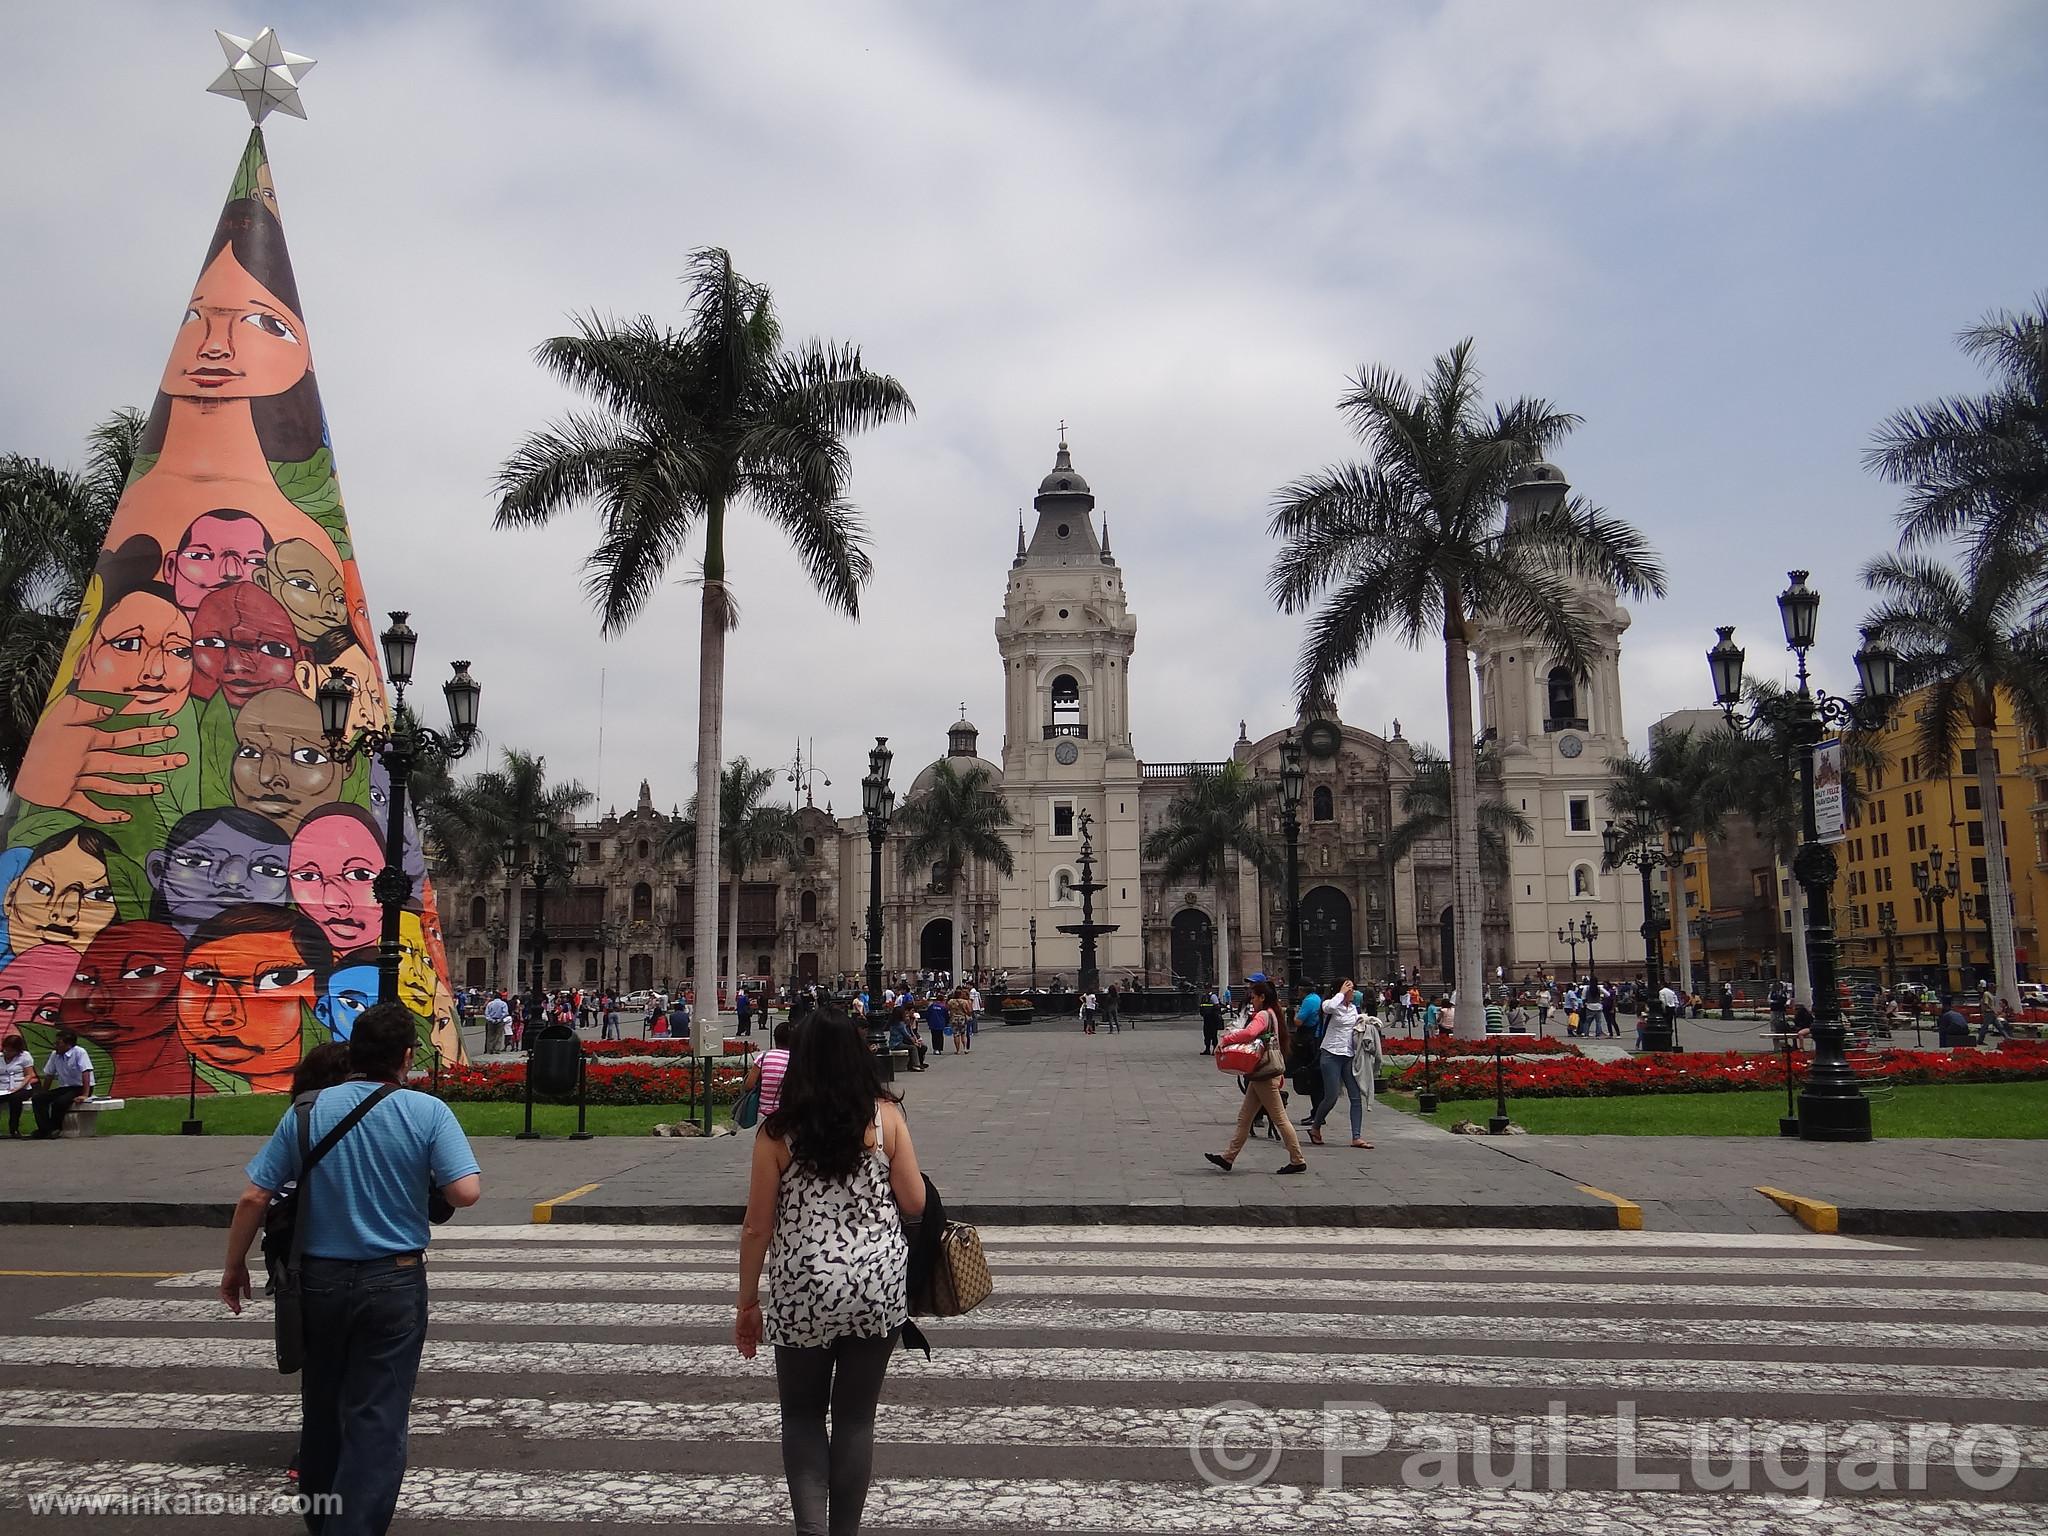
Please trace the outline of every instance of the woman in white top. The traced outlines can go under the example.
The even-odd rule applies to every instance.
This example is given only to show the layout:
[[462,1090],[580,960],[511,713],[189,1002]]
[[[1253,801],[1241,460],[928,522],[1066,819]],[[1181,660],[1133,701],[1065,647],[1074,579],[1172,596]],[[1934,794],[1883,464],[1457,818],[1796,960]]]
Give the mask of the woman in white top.
[[1348,1092],[1353,1148],[1370,1149],[1372,1145],[1363,1139],[1363,1097],[1355,1065],[1362,1045],[1361,1035],[1372,1028],[1356,1003],[1354,981],[1346,980],[1337,992],[1323,1003],[1324,1028],[1320,1058],[1322,1086],[1316,1110],[1309,1122],[1310,1140],[1314,1145],[1323,1145],[1322,1124],[1335,1104],[1340,1085]]
[[23,1104],[29,1101],[37,1079],[32,1056],[27,1049],[23,1037],[17,1033],[9,1033],[0,1044],[0,1102],[6,1102],[8,1113],[8,1137],[20,1139],[20,1122]]
[[[755,1142],[747,1210],[742,1233],[736,1347],[749,1360],[762,1340],[774,1346],[784,1465],[798,1533],[856,1536],[871,1472],[874,1418],[886,1366],[907,1313],[908,1235],[925,1209],[924,1183],[898,1098],[883,1088],[858,1027],[836,1006],[815,1012],[796,1033],[778,1108],[764,1120]],[[764,1308],[761,1283],[764,1264],[769,1278]]]

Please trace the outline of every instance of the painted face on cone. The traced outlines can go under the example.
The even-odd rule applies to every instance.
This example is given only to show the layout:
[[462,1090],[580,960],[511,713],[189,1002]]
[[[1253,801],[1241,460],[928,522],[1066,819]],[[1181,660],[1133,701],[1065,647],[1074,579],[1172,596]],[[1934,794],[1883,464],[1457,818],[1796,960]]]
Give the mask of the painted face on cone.
[[224,246],[202,275],[190,301],[159,387],[168,395],[191,399],[237,399],[280,394],[298,384],[310,367],[303,323],[280,299],[244,269],[230,246]]
[[112,1051],[162,1034],[176,1027],[175,1003],[186,941],[171,925],[155,922],[138,921],[112,924],[95,939],[80,959],[59,1011],[60,1023]]
[[371,888],[384,861],[381,840],[355,807],[336,807],[314,815],[302,824],[291,845],[291,891],[293,902],[319,925],[337,954],[376,941],[381,914]]
[[80,659],[76,686],[87,693],[123,695],[131,702],[119,712],[125,715],[172,714],[183,708],[189,696],[194,666],[194,647],[189,620],[173,603],[153,592],[142,591],[123,596],[103,614]]
[[288,1074],[299,1059],[303,1009],[311,1009],[316,999],[316,973],[288,931],[231,935],[194,946],[185,958],[177,998],[178,1025],[185,1047],[205,1065],[254,1078]]
[[118,915],[106,861],[78,840],[71,840],[31,858],[6,893],[4,904],[10,942],[17,952],[52,942],[81,951]]
[[351,1036],[355,1020],[376,1001],[378,988],[377,970],[373,962],[341,967],[335,971],[316,1010],[334,1040],[346,1040]]
[[335,563],[311,543],[301,539],[286,539],[275,546],[255,580],[284,607],[301,641],[311,641],[348,622],[344,585]]
[[255,695],[235,720],[236,747],[230,776],[235,805],[261,814],[293,834],[311,810],[339,798],[343,772],[328,751],[315,702],[293,689],[280,687]]
[[262,568],[269,549],[269,537],[261,522],[247,512],[225,508],[204,513],[190,524],[177,547],[164,557],[164,576],[181,608],[190,615],[210,591],[246,580]]
[[400,918],[400,960],[398,976],[398,998],[409,1011],[422,1017],[430,1017],[434,1003],[435,978],[421,917],[418,913],[404,912]]
[[157,914],[189,936],[199,924],[229,907],[247,904],[276,905],[287,899],[288,839],[268,818],[234,809],[191,812],[172,831],[165,847],[147,854],[144,867],[158,898]]
[[64,992],[70,985],[79,960],[78,951],[61,944],[43,944],[20,953],[0,973],[0,1036],[20,1031],[27,1025],[58,1026]]
[[193,619],[194,672],[191,687],[194,696],[208,700],[218,693],[238,710],[264,690],[293,686],[301,650],[292,622],[280,603],[252,583],[238,582],[209,593],[200,603]]

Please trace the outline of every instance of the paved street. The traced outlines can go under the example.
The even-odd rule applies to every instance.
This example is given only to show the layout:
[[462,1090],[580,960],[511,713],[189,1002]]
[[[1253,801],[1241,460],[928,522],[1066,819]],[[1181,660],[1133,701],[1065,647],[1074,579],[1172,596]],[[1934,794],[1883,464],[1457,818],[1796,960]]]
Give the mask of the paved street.
[[[2048,1510],[2048,1243],[1890,1244],[1815,1235],[1382,1231],[1013,1227],[988,1234],[998,1292],[971,1317],[932,1325],[934,1360],[898,1355],[884,1399],[869,1528],[887,1530],[1163,1533],[1354,1532],[1371,1528],[1704,1536],[1855,1528],[1861,1536],[2039,1536]],[[433,1316],[401,1516],[449,1533],[678,1527],[733,1532],[787,1528],[768,1363],[742,1363],[729,1345],[735,1240],[729,1228],[453,1226],[435,1238]],[[0,1508],[14,1528],[31,1495],[282,1491],[297,1401],[271,1365],[267,1314],[232,1320],[212,1297],[221,1240],[217,1232],[36,1229],[18,1232],[0,1290],[10,1391],[0,1402]],[[101,1514],[35,1521],[36,1528],[138,1534],[161,1520]],[[183,1527],[230,1533],[284,1530],[278,1518],[208,1518]],[[1951,1460],[1958,1437],[1975,1446],[1971,1486]],[[1906,1449],[1913,1434],[1932,1447],[1917,1471]],[[1633,1442],[1634,1486],[1618,1457]]]

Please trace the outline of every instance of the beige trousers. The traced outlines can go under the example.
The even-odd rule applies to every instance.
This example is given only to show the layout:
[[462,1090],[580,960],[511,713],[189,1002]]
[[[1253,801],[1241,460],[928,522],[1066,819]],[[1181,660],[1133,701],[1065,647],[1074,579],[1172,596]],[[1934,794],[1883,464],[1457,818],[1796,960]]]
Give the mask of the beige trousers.
[[1262,1108],[1279,1130],[1291,1162],[1303,1162],[1300,1142],[1281,1102],[1282,1077],[1252,1080],[1243,1098],[1234,1132],[1223,1156],[1234,1161],[1248,1139],[1254,1119]]

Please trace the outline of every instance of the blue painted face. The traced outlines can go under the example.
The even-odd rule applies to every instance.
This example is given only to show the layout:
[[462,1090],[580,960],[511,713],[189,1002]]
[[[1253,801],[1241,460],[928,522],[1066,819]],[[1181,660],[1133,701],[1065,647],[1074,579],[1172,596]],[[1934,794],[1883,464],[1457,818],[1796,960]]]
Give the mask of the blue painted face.
[[315,1012],[334,1040],[349,1040],[355,1020],[378,999],[378,977],[375,965],[357,965],[338,969],[332,975],[325,993],[316,1004]]

